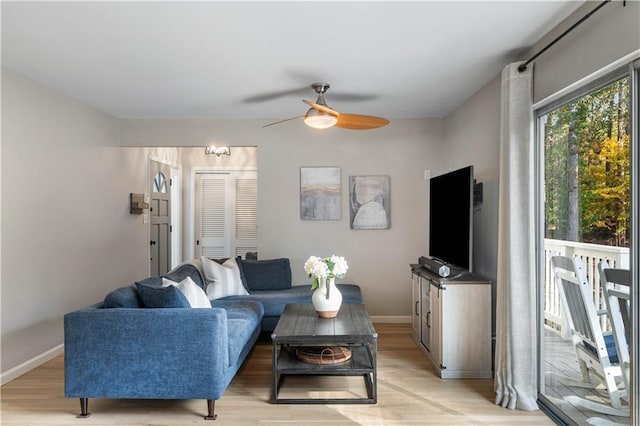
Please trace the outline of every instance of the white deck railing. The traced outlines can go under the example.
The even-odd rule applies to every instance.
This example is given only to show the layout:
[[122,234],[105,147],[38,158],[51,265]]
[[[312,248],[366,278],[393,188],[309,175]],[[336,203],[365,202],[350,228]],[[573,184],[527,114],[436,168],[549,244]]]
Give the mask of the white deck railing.
[[[545,239],[544,249],[545,255],[545,284],[544,299],[545,307],[544,312],[546,324],[551,327],[560,331],[561,336],[566,339],[570,337],[569,332],[563,318],[563,310],[558,291],[556,287],[550,262],[551,256],[560,255],[571,257],[576,256],[580,257],[585,267],[587,279],[591,286],[594,303],[597,309],[606,309],[606,306],[601,285],[597,266],[599,262],[606,260],[611,268],[629,268],[629,248],[567,241],[551,239]],[[605,331],[610,329],[606,315],[601,315],[601,325]]]

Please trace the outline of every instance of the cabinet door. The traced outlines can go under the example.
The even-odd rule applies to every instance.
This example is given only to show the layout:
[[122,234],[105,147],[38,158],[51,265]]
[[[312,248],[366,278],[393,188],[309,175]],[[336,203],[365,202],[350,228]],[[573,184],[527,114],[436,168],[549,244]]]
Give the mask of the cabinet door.
[[413,304],[412,309],[412,333],[416,341],[420,340],[421,331],[420,328],[421,320],[420,316],[421,310],[420,301],[421,297],[420,282],[420,278],[418,274],[412,273],[412,300]]
[[421,341],[424,347],[429,351],[431,350],[431,317],[430,294],[431,287],[430,282],[427,278],[421,277]]
[[469,284],[471,285],[450,285],[443,292],[441,305],[443,317],[442,363],[446,366],[450,374],[456,374],[460,377],[491,377],[491,285]]
[[430,295],[430,328],[431,334],[430,338],[431,348],[431,355],[435,364],[442,368],[446,366],[443,365],[442,348],[442,325],[443,327],[442,317],[443,313],[442,308],[442,304],[443,290],[437,286],[432,284]]

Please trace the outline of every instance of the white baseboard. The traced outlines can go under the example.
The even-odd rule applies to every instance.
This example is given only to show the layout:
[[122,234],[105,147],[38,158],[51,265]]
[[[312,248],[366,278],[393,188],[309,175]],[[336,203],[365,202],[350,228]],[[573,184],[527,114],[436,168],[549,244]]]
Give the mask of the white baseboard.
[[410,316],[371,316],[370,318],[373,323],[406,323],[408,324],[412,322],[412,317]]
[[4,385],[20,376],[45,363],[64,353],[64,344],[61,344],[41,354],[36,356],[17,366],[1,373],[0,378],[0,385]]

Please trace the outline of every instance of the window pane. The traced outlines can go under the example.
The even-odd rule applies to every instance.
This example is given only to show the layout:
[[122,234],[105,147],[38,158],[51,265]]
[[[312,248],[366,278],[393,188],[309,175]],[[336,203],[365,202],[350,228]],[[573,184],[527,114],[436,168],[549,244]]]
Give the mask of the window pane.
[[153,186],[153,192],[163,193],[167,193],[167,184],[166,179],[163,173],[161,172],[157,172],[156,176],[154,177]]
[[[608,416],[586,401],[596,402],[611,409],[629,409],[622,377],[611,353],[603,347],[609,342],[613,352],[615,345],[613,340],[605,342],[611,328],[597,264],[607,260],[609,267],[629,269],[630,221],[630,151],[629,78],[624,78],[562,106],[540,117],[541,141],[544,145],[544,219],[545,271],[543,296],[544,314],[543,362],[544,378],[542,393],[562,411],[579,424],[585,424],[589,418],[598,417],[622,424],[629,424],[629,417]],[[568,285],[570,280],[556,280],[550,258],[557,255],[578,260],[584,267],[576,274],[585,287]],[[598,390],[576,386],[582,381],[603,382],[598,375],[615,377],[615,382]],[[601,351],[597,342],[603,342]]]

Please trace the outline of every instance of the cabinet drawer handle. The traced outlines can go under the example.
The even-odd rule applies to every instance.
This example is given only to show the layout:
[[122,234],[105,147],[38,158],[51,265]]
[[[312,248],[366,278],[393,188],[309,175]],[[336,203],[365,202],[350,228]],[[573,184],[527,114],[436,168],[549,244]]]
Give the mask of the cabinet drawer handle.
[[415,315],[418,316],[419,316],[419,301],[416,301],[415,304]]
[[431,311],[427,312],[427,318],[426,316],[427,323],[427,327],[429,328],[431,327],[430,322],[430,316],[431,312],[429,312]]

